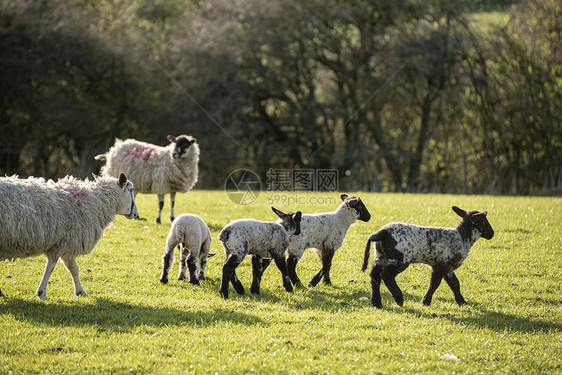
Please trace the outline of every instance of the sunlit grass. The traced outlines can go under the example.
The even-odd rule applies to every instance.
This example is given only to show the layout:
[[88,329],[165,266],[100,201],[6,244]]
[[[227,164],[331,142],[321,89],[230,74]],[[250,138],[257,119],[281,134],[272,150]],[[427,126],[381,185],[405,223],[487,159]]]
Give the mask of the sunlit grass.
[[[224,254],[216,235],[231,220],[247,217],[274,221],[271,203],[280,209],[311,213],[331,211],[339,205],[339,194],[283,193],[284,201],[263,191],[257,202],[242,207],[231,202],[223,191],[194,191],[177,196],[176,213],[192,212],[202,217],[214,235],[211,251],[218,254],[209,260],[207,275],[211,278],[197,286],[176,280],[178,255],[167,286],[159,283],[165,239],[171,224],[155,225],[157,197],[138,195],[139,213],[148,221],[129,221],[119,216],[92,253],[77,259],[88,298],[74,298],[71,277],[62,264],[57,265],[48,287],[48,302],[40,301],[33,295],[43,272],[45,257],[0,262],[0,287],[6,297],[0,299],[0,373],[222,373],[455,373],[554,373],[562,371],[562,218],[560,198],[533,198],[476,196],[376,194],[359,193],[373,216],[369,223],[358,222],[351,227],[342,248],[336,253],[332,270],[333,288],[320,284],[314,289],[297,289],[293,295],[284,292],[279,271],[273,265],[265,272],[259,297],[249,294],[252,270],[248,258],[239,267],[238,274],[248,293],[239,297],[231,288],[231,299],[222,301],[218,292]],[[467,209],[486,210],[497,235],[490,241],[480,239],[457,274],[468,306],[456,307],[451,290],[444,284],[437,290],[430,308],[419,304],[429,282],[430,269],[422,265],[413,265],[396,279],[405,295],[404,308],[395,305],[386,288],[382,288],[384,310],[375,310],[367,299],[370,288],[368,273],[359,272],[366,236],[391,220],[427,225],[455,226],[460,219],[451,211],[452,204]],[[296,269],[304,283],[320,268],[314,252],[308,251]],[[162,218],[168,217],[168,201]]]

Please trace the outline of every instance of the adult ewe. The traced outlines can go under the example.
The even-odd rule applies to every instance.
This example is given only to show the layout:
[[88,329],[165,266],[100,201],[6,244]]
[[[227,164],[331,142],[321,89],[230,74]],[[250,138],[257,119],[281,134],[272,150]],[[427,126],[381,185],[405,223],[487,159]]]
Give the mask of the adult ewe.
[[39,178],[18,179],[16,176],[0,178],[0,260],[29,257],[44,254],[48,257],[43,277],[36,293],[39,298],[45,300],[48,280],[60,257],[74,280],[74,294],[78,296],[87,296],[80,281],[76,256],[90,253],[103,234],[104,229],[114,220],[116,214],[122,215],[129,219],[138,217],[137,209],[133,195],[133,184],[127,180],[126,174],[121,173],[118,179],[106,176],[97,178],[93,181],[81,181],[69,176],[56,182]]
[[429,287],[422,300],[423,304],[429,306],[435,291],[443,278],[452,290],[458,305],[467,304],[460,291],[460,284],[454,272],[463,262],[467,257],[471,248],[480,237],[487,239],[493,238],[494,232],[487,218],[487,212],[472,211],[468,212],[453,205],[452,210],[463,219],[456,228],[446,228],[426,227],[402,223],[391,223],[384,226],[378,231],[369,236],[365,247],[362,271],[367,268],[371,242],[375,242],[375,261],[370,275],[372,288],[371,299],[373,306],[382,308],[380,292],[380,286],[382,279],[398,305],[403,306],[403,295],[394,278],[412,263],[423,263],[431,266],[433,270]]
[[193,188],[197,181],[198,175],[199,147],[194,138],[186,135],[182,135],[175,137],[170,135],[167,137],[170,142],[169,146],[163,147],[131,139],[123,141],[118,139],[106,154],[96,155],[95,160],[106,160],[106,164],[102,169],[102,174],[117,177],[120,172],[124,172],[135,186],[135,193],[157,194],[159,203],[156,223],[160,225],[165,193],[170,195],[170,219],[172,223],[175,217],[174,212],[175,196],[177,192],[184,193]]

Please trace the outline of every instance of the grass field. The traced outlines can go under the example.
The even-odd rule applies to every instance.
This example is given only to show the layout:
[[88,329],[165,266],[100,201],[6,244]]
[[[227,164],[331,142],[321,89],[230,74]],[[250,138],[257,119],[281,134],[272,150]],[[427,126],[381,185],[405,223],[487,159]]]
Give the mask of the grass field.
[[[411,373],[482,374],[498,373],[547,374],[562,373],[562,198],[543,198],[435,195],[360,194],[373,217],[369,223],[358,222],[351,227],[343,246],[335,255],[332,271],[333,286],[299,289],[292,295],[283,290],[279,271],[273,265],[265,272],[260,296],[250,295],[251,265],[247,257],[237,272],[248,293],[239,297],[231,287],[230,300],[221,299],[218,292],[224,254],[216,235],[227,222],[239,218],[276,219],[267,202],[273,200],[277,208],[308,213],[331,211],[339,204],[338,194],[301,193],[270,196],[263,192],[256,203],[244,206],[233,204],[223,191],[195,191],[177,196],[176,213],[194,212],[205,220],[213,233],[212,251],[218,254],[209,260],[207,275],[211,278],[198,286],[176,280],[178,253],[169,284],[160,285],[161,258],[170,224],[153,225],[157,205],[155,196],[138,196],[139,213],[148,221],[129,221],[119,216],[92,253],[78,259],[83,284],[90,297],[75,298],[70,275],[60,262],[54,271],[47,290],[49,301],[39,301],[34,294],[43,272],[45,257],[0,262],[0,288],[6,297],[0,298],[0,374],[49,373],[163,373],[240,374],[244,373],[367,374]],[[366,298],[370,293],[369,275],[359,271],[366,236],[391,220],[428,225],[455,226],[460,220],[451,209],[452,204],[467,209],[486,210],[496,234],[491,241],[480,239],[457,274],[468,306],[458,307],[445,283],[438,289],[429,308],[419,303],[429,283],[430,268],[414,264],[397,278],[406,298],[403,308],[395,305],[386,287],[382,288],[384,310],[376,310]],[[315,255],[309,249],[296,269],[304,283],[320,268]],[[167,201],[163,217],[169,213]]]

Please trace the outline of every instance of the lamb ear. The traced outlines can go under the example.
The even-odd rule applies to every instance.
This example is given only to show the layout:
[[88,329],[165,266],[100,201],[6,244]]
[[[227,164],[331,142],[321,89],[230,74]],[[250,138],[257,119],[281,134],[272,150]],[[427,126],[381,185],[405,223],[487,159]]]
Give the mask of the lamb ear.
[[195,137],[194,139],[193,137],[190,141],[190,144],[194,144],[196,141]]
[[168,135],[167,137],[168,141],[173,142],[177,141],[176,140],[176,137],[172,136],[173,135]]
[[119,185],[121,188],[125,185],[127,181],[127,177],[126,176],[123,172],[121,172],[119,178]]
[[293,220],[296,222],[300,222],[302,218],[302,213],[301,211],[297,211],[297,213],[293,214]]
[[94,180],[95,182],[100,176],[93,173],[92,172],[92,176]]
[[273,207],[271,207],[273,211],[278,217],[282,218],[285,214],[285,213]]
[[456,206],[453,206],[452,208],[455,213],[461,217],[464,218],[469,214],[465,211]]
[[360,201],[360,198],[354,198],[349,201],[349,206],[352,207],[356,207]]
[[341,194],[341,198],[343,202],[346,198],[348,198],[348,195],[346,194]]

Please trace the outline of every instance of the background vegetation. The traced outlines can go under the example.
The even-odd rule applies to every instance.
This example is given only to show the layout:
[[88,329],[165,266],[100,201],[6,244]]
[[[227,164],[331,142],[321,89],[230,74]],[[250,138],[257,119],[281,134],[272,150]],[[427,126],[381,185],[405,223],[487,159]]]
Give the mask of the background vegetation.
[[93,156],[106,150],[117,137],[133,137],[164,145],[166,134],[190,133],[198,139],[202,150],[200,188],[222,187],[227,175],[237,168],[250,168],[264,178],[268,168],[326,168],[339,170],[341,190],[518,194],[559,192],[562,185],[562,68],[561,37],[562,7],[557,0],[486,1],[292,0],[145,0],[0,0],[0,173],[54,177],[72,174],[84,177],[100,169]]
[[[0,299],[0,373],[74,374],[78,373],[189,374],[295,373],[416,374],[556,374],[562,371],[562,202],[560,198],[393,194],[360,194],[373,217],[368,223],[358,222],[351,227],[342,248],[336,253],[332,270],[333,288],[320,285],[288,294],[283,290],[279,271],[271,266],[264,274],[260,296],[232,294],[231,299],[222,301],[218,292],[224,254],[216,234],[230,220],[245,217],[273,220],[266,193],[261,195],[256,203],[244,207],[232,203],[223,192],[201,190],[178,196],[177,212],[196,212],[208,223],[214,240],[211,251],[218,254],[208,261],[208,279],[198,287],[175,280],[177,260],[168,285],[158,283],[169,222],[159,226],[151,223],[156,214],[156,197],[138,195],[139,212],[151,221],[117,219],[91,254],[78,259],[87,298],[75,298],[70,275],[60,263],[53,273],[48,286],[48,301],[39,301],[34,294],[45,265],[44,256],[0,263],[0,287],[6,296]],[[367,299],[371,290],[368,273],[359,272],[367,235],[390,221],[404,221],[426,225],[455,226],[459,219],[451,209],[452,204],[468,209],[486,209],[495,233],[493,240],[479,240],[457,273],[468,306],[456,307],[452,292],[444,283],[437,291],[430,308],[419,303],[429,283],[430,268],[414,264],[397,278],[405,297],[404,308],[396,305],[386,288],[382,288],[384,311],[373,308]],[[331,199],[335,194],[303,194],[299,208],[308,213],[334,210],[335,204],[307,204],[314,198]],[[297,269],[302,280],[309,280],[320,267],[316,256],[309,249]],[[248,292],[251,281],[251,262],[247,258],[236,271]],[[277,206],[288,211],[295,207]]]

